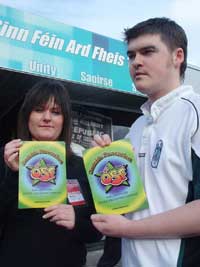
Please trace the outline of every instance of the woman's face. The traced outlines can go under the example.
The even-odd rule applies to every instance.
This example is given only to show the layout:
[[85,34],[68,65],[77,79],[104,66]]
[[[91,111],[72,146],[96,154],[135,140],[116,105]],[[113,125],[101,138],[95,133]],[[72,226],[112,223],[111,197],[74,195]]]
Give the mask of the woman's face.
[[35,107],[30,114],[29,119],[28,125],[32,140],[41,141],[54,141],[58,140],[63,128],[63,123],[64,119],[60,106],[59,106],[55,103],[53,98],[51,98],[46,104],[39,106]]

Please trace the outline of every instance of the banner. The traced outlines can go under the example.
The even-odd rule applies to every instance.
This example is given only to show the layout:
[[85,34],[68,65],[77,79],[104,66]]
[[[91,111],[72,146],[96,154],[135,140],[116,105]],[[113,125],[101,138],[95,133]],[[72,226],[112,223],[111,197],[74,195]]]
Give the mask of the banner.
[[98,34],[50,20],[8,7],[0,5],[0,54],[1,60],[0,67],[32,74],[61,79],[78,83],[86,84],[101,88],[113,89],[138,94],[129,76],[128,64],[126,52],[126,46],[124,42],[103,36]]

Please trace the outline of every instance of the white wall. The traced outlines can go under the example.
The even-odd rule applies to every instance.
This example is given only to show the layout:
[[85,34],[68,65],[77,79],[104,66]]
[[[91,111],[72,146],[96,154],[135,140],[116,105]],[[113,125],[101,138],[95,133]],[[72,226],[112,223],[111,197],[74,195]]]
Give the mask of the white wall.
[[188,65],[187,69],[186,70],[184,84],[191,85],[192,85],[195,91],[200,94],[200,67],[195,66],[191,65]]

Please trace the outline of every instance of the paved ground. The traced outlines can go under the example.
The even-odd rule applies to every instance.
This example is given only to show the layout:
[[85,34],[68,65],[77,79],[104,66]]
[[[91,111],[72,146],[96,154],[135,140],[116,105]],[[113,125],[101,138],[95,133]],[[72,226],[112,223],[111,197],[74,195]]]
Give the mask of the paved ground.
[[[90,251],[88,252],[87,257],[87,262],[86,267],[96,267],[96,265],[99,259],[103,252],[103,250],[101,249],[97,249],[99,250]],[[121,263],[120,263],[115,266],[116,267],[121,267]]]

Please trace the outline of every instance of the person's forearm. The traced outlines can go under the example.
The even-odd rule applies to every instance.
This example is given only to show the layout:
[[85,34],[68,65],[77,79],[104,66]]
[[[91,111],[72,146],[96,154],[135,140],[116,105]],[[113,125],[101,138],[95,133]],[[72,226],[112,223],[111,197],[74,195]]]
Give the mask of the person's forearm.
[[147,239],[154,238],[171,238],[192,236],[196,235],[200,235],[200,200],[197,200],[176,209],[166,212],[155,215],[144,219],[133,221],[127,221],[127,228],[123,231],[122,235],[125,237],[132,238]]

